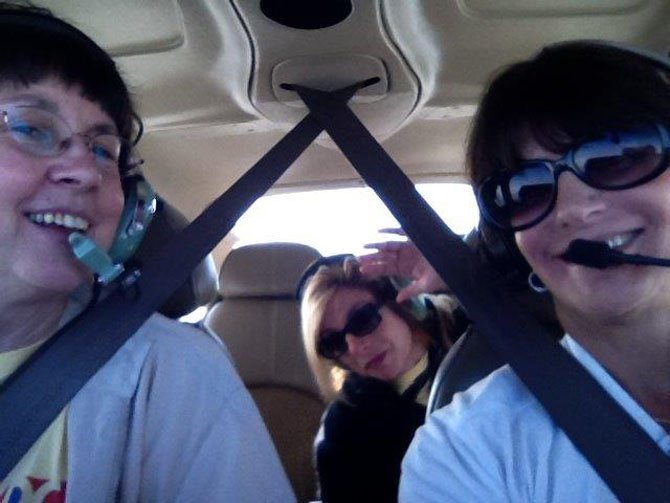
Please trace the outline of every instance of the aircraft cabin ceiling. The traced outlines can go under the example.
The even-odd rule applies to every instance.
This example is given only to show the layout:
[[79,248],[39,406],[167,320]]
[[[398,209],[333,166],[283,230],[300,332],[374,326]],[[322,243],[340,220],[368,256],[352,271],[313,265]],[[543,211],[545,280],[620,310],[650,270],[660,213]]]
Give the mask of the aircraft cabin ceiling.
[[[147,129],[139,151],[146,160],[145,173],[161,194],[191,219],[253,164],[307,113],[295,94],[278,87],[283,82],[299,83],[321,89],[335,89],[375,75],[381,81],[357,95],[350,105],[406,173],[416,181],[463,180],[463,142],[480,93],[489,75],[499,67],[530,55],[546,43],[579,38],[615,40],[667,53],[670,46],[670,2],[661,0],[155,0],[44,0],[36,2],[75,23],[114,55],[131,86]],[[281,179],[275,191],[359,184],[357,174],[326,137],[310,147]]]

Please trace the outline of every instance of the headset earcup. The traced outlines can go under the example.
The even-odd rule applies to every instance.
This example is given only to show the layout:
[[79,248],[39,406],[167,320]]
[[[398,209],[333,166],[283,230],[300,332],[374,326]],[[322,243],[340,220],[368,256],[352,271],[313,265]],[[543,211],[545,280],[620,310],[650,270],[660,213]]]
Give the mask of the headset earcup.
[[512,233],[499,230],[481,220],[478,227],[465,237],[465,241],[477,252],[479,256],[505,278],[509,286],[527,288],[527,277],[531,270],[528,264],[521,254],[517,247]]
[[467,235],[465,240],[477,253],[481,258],[501,274],[504,285],[519,304],[528,311],[554,335],[558,338],[562,335],[563,331],[556,316],[551,295],[547,292],[541,294],[531,291],[528,285],[528,276],[532,270],[521,254],[515,243],[513,233],[505,233],[481,221],[480,226]]
[[110,249],[109,254],[115,263],[121,263],[127,261],[137,250],[156,211],[156,193],[149,183],[139,174],[124,178],[123,183],[125,202],[113,244]]
[[[424,295],[413,296],[402,304],[409,308],[413,317],[418,320],[424,320],[428,315],[428,308],[426,304]],[[395,301],[399,291],[410,283],[410,280],[394,276],[389,278],[388,285],[385,289],[388,293],[384,297]]]

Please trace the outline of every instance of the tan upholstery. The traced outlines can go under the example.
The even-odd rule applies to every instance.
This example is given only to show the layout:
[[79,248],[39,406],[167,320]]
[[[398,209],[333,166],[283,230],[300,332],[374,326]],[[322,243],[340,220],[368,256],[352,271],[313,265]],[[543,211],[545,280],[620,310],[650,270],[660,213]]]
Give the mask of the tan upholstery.
[[204,321],[205,327],[219,336],[226,344],[242,378],[254,398],[270,432],[299,501],[309,501],[315,499],[316,486],[315,473],[312,463],[312,446],[324,408],[318,389],[307,363],[301,338],[298,305],[294,295],[296,283],[302,272],[320,253],[305,245],[290,243],[272,243],[246,246],[232,250],[223,264],[219,280],[221,300],[211,307]]

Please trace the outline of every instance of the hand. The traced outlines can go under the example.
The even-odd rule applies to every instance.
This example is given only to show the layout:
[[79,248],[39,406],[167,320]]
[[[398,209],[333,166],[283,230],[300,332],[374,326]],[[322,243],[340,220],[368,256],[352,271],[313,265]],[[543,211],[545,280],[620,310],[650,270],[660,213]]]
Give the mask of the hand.
[[[397,276],[411,280],[409,284],[400,290],[396,301],[401,302],[421,293],[428,293],[448,288],[444,282],[414,244],[410,241],[386,241],[388,242],[373,243],[365,245],[366,248],[375,249],[375,253],[358,257],[362,274],[372,277],[387,276]],[[383,229],[379,232],[406,235],[402,229]]]

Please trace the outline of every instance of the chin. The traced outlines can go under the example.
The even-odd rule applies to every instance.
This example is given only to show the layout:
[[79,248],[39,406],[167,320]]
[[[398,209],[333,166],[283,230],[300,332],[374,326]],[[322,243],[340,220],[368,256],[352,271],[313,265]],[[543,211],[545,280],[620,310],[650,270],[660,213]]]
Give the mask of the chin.
[[86,282],[92,282],[92,276],[82,268],[76,267],[61,268],[55,267],[40,271],[32,270],[30,274],[24,275],[24,280],[34,286],[39,290],[51,292],[55,294],[69,295],[82,284]]
[[373,376],[371,373],[371,376],[381,380],[388,381],[392,381],[400,376],[401,373],[397,371],[391,370],[385,370],[387,369],[376,372],[375,372]]
[[559,318],[569,319],[575,315],[581,319],[589,319],[593,321],[602,320],[608,325],[617,325],[625,321],[635,309],[629,298],[623,298],[619,297],[615,298],[597,297],[593,296],[579,305],[568,306],[556,304],[556,308]]

